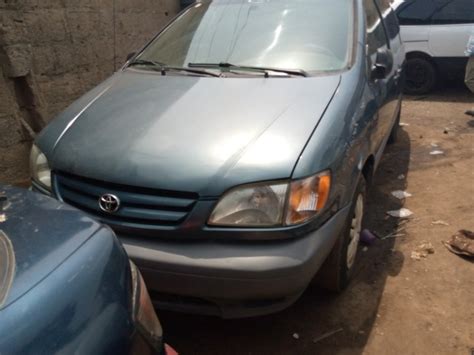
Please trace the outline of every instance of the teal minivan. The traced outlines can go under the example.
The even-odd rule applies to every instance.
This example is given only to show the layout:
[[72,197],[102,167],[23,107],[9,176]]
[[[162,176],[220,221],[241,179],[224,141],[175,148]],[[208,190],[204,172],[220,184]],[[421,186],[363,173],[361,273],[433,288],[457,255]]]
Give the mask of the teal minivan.
[[188,7],[140,51],[131,57],[122,69],[78,100],[51,122],[38,137],[32,150],[31,163],[33,188],[83,210],[113,228],[130,256],[139,267],[156,305],[163,308],[228,317],[255,316],[284,309],[296,301],[317,274],[323,286],[340,291],[349,283],[356,257],[365,207],[365,193],[388,141],[396,138],[401,105],[405,53],[400,39],[398,22],[391,8],[376,0],[215,0],[198,2]]

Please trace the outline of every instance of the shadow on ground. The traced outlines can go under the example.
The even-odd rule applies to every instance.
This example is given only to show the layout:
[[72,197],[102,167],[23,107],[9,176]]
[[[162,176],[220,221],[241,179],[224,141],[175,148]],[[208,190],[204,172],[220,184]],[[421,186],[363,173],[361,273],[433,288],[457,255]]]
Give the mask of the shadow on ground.
[[437,88],[431,93],[426,95],[410,96],[405,96],[405,100],[410,101],[421,101],[428,100],[431,102],[442,102],[473,103],[474,107],[474,95],[465,85],[462,81],[451,81],[442,86]]
[[[273,315],[251,319],[235,320],[224,320],[208,317],[195,316],[166,312],[159,312],[166,335],[166,341],[172,345],[182,354],[331,354],[342,352],[352,354],[361,354],[371,332],[376,331],[377,315],[380,306],[381,298],[387,279],[398,274],[404,262],[404,256],[394,249],[395,239],[378,240],[365,251],[360,251],[354,280],[346,291],[339,295],[331,294],[312,285],[293,306],[282,312]],[[366,227],[381,236],[385,236],[398,228],[399,220],[386,216],[386,211],[400,208],[402,203],[391,195],[391,190],[405,190],[410,154],[410,140],[408,134],[400,129],[398,142],[394,145],[388,146],[369,193]],[[343,330],[320,341],[313,341],[326,333],[339,329]],[[296,332],[299,339],[293,338]]]

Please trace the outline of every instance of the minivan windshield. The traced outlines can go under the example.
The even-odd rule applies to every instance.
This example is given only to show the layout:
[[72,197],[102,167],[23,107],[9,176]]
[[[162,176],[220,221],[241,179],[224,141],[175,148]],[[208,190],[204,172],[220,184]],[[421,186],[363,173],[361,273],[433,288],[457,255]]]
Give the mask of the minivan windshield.
[[250,67],[271,68],[287,70],[298,70],[306,72],[322,72],[342,70],[348,66],[353,44],[353,0],[217,0],[199,2],[186,11],[158,36],[146,48],[136,59],[155,62],[174,67],[204,67],[229,68],[229,65],[219,66],[220,63],[231,63],[233,67]]

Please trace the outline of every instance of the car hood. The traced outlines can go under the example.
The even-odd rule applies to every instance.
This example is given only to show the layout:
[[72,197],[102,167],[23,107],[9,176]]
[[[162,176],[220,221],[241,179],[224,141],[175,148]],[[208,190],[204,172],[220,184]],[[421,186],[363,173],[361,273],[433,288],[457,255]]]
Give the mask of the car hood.
[[340,75],[300,78],[220,78],[173,75],[162,76],[158,73],[129,69],[115,75],[64,112],[52,126],[50,134],[46,131],[39,140],[39,144],[49,158],[53,170],[58,170],[103,181],[161,189],[198,192],[201,196],[217,196],[231,186],[254,181],[289,178],[298,159],[339,85]]
[[25,190],[0,185],[0,194],[7,195],[7,205],[0,213],[0,242],[3,246],[3,255],[8,255],[10,261],[1,260],[0,269],[5,270],[0,277],[0,293],[4,295],[0,309],[12,303],[40,282],[59,266],[85,242],[101,228],[99,224],[88,218],[84,214],[73,208],[59,203],[51,198]]

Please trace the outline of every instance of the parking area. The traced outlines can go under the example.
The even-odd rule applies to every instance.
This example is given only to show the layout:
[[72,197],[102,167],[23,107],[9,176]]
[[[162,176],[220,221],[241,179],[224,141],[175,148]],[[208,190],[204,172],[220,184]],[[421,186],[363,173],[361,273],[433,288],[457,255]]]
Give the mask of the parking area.
[[[474,292],[474,263],[450,253],[441,243],[460,229],[474,230],[474,118],[463,113],[474,106],[473,95],[463,88],[452,87],[429,96],[406,98],[403,105],[402,124],[398,142],[387,148],[370,192],[370,200],[366,227],[382,238],[397,230],[396,237],[378,241],[360,252],[355,279],[344,293],[336,296],[311,287],[294,306],[278,314],[247,320],[226,320],[164,312],[159,313],[169,342],[182,354],[417,354],[470,354],[474,344],[474,309],[472,296]],[[385,212],[403,207],[414,213],[407,221],[389,217]],[[414,252],[424,243],[431,243],[435,252],[418,261]],[[390,194],[396,190],[406,191],[414,195],[401,202]]]

